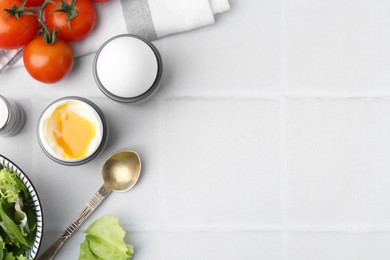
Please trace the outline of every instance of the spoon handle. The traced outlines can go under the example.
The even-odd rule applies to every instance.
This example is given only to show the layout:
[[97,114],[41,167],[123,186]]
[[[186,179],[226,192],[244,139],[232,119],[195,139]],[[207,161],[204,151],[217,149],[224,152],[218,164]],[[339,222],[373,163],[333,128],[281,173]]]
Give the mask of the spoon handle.
[[69,225],[64,234],[55,241],[37,260],[49,260],[53,259],[62,246],[67,240],[84,222],[101,203],[111,192],[107,190],[102,186],[85,206],[77,218]]

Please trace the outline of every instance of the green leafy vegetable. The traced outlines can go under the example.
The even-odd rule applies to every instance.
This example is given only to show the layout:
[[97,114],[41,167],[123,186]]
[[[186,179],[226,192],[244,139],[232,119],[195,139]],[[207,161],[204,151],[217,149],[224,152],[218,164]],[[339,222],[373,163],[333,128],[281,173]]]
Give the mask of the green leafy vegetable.
[[29,198],[29,194],[27,188],[15,173],[5,167],[0,170],[0,260],[28,260],[24,255],[33,244],[36,228],[36,217],[33,208],[24,202]]
[[4,211],[1,204],[0,205],[0,219],[1,217],[0,225],[7,234],[11,240],[15,240],[15,245],[16,243],[19,247],[19,242],[24,245],[28,246],[27,242],[21,231],[17,225]]
[[127,260],[131,259],[134,253],[134,250],[132,246],[125,243],[124,238],[126,233],[119,224],[118,219],[112,216],[106,216],[97,220],[90,225],[85,232],[87,234],[86,239],[80,246],[80,251],[79,260],[109,260],[113,259],[118,260]]

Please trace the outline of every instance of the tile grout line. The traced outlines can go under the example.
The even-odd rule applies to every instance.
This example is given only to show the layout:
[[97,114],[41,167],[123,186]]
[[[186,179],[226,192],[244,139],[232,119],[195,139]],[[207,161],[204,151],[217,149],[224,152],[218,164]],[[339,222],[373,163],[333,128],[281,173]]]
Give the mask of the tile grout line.
[[[284,227],[276,225],[274,226],[270,226],[265,224],[260,226],[248,226],[244,227],[236,226],[233,227],[229,225],[223,226],[218,226],[208,227],[185,225],[187,226],[167,227],[162,231],[159,225],[152,225],[138,226],[135,224],[123,224],[122,227],[135,233],[162,233],[160,232],[168,233],[281,233]],[[344,225],[332,226],[298,226],[293,227],[285,227],[285,231],[289,233],[308,233],[319,234],[317,233],[326,234],[332,233],[341,234],[362,234],[360,233],[368,234],[379,233],[390,234],[390,225],[361,226],[355,225],[348,226]],[[64,227],[53,225],[47,225],[45,229],[51,233],[63,233]],[[85,231],[85,227],[77,230],[76,232],[82,233]]]
[[240,95],[211,95],[207,96],[203,95],[169,95],[161,96],[162,99],[167,100],[180,100],[178,101],[187,100],[191,101],[206,100],[219,100],[226,101],[236,100],[251,101],[249,100],[258,101],[277,101],[281,99],[291,100],[310,101],[343,101],[347,100],[356,101],[378,101],[390,101],[390,95],[373,94],[359,95],[320,95],[302,94],[298,95],[292,94],[285,94],[265,94],[252,96]]
[[281,221],[281,244],[282,248],[281,253],[281,259],[288,260],[288,239],[287,216],[287,153],[286,149],[287,137],[287,99],[288,87],[287,64],[287,41],[288,37],[287,32],[287,0],[281,0],[280,33],[280,82],[282,95],[279,99],[279,103],[280,109],[279,113],[280,143],[280,160],[281,166],[280,171],[280,199]]
[[[163,232],[165,229],[165,221],[164,200],[165,202],[164,196],[163,187],[162,189],[163,183],[163,173],[161,169],[164,167],[161,167],[162,161],[160,151],[162,149],[158,149],[157,156],[157,163],[159,167],[158,178],[158,205],[159,211],[158,209],[159,217],[159,232]],[[161,135],[163,126],[163,115],[161,112],[161,106],[163,106],[163,100],[157,100],[155,101],[159,104],[157,106],[158,110],[157,131],[157,147],[163,147]]]
[[[288,93],[287,88],[287,84],[286,79],[283,79],[284,75],[281,75],[282,79],[281,78],[282,94],[266,94],[266,93],[255,95],[246,95],[242,94],[238,95],[181,95],[164,94],[154,100],[226,100],[228,101],[233,100],[243,100],[266,101],[276,101],[282,99],[290,100],[311,101],[329,101],[340,100],[342,101],[347,100],[358,101],[362,100],[367,101],[390,101],[390,94],[386,93],[370,93],[351,95],[343,94],[339,94],[333,95],[328,93],[312,94],[303,94],[305,93],[294,94]],[[35,98],[44,100],[53,101],[60,97],[51,97],[39,96]],[[88,96],[88,99],[106,99],[106,97],[98,96]],[[281,66],[281,74],[285,73],[287,69],[285,64]],[[29,100],[30,96],[23,95],[19,95],[18,98],[25,98]],[[282,57],[280,59],[282,63],[286,63]],[[285,50],[280,52],[285,53]]]
[[281,225],[282,247],[282,259],[287,260],[288,258],[287,250],[288,246],[288,237],[287,214],[287,153],[286,149],[287,137],[287,102],[285,98],[280,98],[280,120],[279,118],[280,125],[280,159],[281,165],[280,169],[281,173],[280,180],[280,194],[281,206],[280,204],[281,212]]
[[[161,107],[164,106],[164,100],[160,99],[156,100],[157,104],[158,111],[157,140],[157,144],[158,150],[157,154],[158,160],[157,158],[157,163],[159,167],[158,180],[158,196],[159,212],[158,210],[159,218],[159,228],[156,233],[156,234],[161,241],[162,237],[165,232],[166,228],[165,195],[162,188],[164,184],[163,182],[164,178],[163,173],[161,147],[164,147],[162,135],[162,130],[164,127],[164,113],[160,112],[162,111]],[[165,254],[164,249],[161,242],[158,249],[160,257],[160,259],[163,259]]]

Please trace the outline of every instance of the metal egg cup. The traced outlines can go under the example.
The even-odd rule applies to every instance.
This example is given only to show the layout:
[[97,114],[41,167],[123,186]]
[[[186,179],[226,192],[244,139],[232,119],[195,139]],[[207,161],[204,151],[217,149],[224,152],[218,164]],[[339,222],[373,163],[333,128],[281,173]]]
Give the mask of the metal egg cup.
[[[104,148],[107,142],[108,136],[108,128],[106,120],[104,115],[100,108],[96,104],[89,100],[81,97],[73,96],[67,96],[69,97],[64,97],[56,100],[47,106],[45,110],[42,113],[38,121],[37,127],[37,131],[38,141],[40,146],[42,150],[49,158],[58,163],[63,165],[72,166],[76,166],[84,164],[94,159]],[[97,113],[101,120],[102,124],[103,131],[101,143],[94,153],[81,160],[77,161],[68,161],[59,159],[53,156],[50,152],[46,150],[40,137],[40,123],[45,112],[49,107],[58,102],[64,100],[76,100],[81,101],[91,106]]]
[[[95,56],[93,63],[93,72],[94,78],[96,83],[99,88],[106,96],[115,101],[126,103],[133,103],[138,102],[144,100],[153,94],[158,88],[160,84],[162,75],[163,65],[161,56],[159,52],[155,46],[149,41],[139,36],[130,34],[123,34],[112,37],[108,40],[100,47]],[[102,83],[99,78],[97,70],[97,64],[99,56],[104,47],[109,43],[114,40],[121,37],[131,37],[136,38],[142,41],[150,47],[155,55],[157,62],[157,74],[155,80],[151,86],[143,94],[133,97],[122,97],[114,94],[107,90],[107,89]]]

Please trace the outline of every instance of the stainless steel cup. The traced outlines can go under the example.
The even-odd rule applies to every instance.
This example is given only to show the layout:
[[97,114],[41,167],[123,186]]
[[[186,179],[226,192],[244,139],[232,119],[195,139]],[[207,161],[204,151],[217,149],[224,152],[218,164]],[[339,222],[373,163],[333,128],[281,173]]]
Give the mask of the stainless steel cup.
[[0,136],[4,136],[8,137],[13,136],[19,133],[23,127],[25,123],[26,116],[24,111],[20,104],[8,98],[6,98],[0,95],[0,103],[1,101],[0,109],[1,117],[6,119],[4,122],[0,123]]
[[[96,104],[89,100],[85,98],[74,96],[70,96],[61,98],[53,102],[45,108],[40,117],[37,126],[37,136],[39,144],[43,151],[49,158],[58,163],[63,165],[72,166],[76,166],[84,164],[89,162],[95,158],[101,153],[105,146],[107,142],[108,134],[108,126],[104,115],[102,111]],[[80,160],[71,161],[64,159],[57,158],[45,147],[44,142],[41,138],[41,129],[40,125],[46,110],[47,110],[52,106],[57,104],[63,101],[71,101],[74,100],[79,101],[88,105],[91,109],[95,110],[101,121],[102,125],[102,138],[100,143],[98,147],[95,152],[88,156],[84,158],[78,159]]]
[[[139,102],[144,100],[151,96],[159,87],[161,82],[163,67],[162,59],[160,54],[157,48],[149,41],[139,36],[130,34],[122,34],[113,37],[108,40],[100,47],[95,56],[93,63],[93,73],[96,83],[99,88],[106,96],[115,101],[129,103]],[[123,56],[123,49],[118,49],[111,55],[111,59],[118,62],[113,62],[108,64],[101,60],[101,53],[111,44],[119,40],[124,39],[130,39],[135,39],[147,46],[154,55],[157,68],[156,74],[153,82],[150,86],[146,85],[143,93],[140,93],[136,96],[122,96],[118,95],[112,91],[109,86],[107,86],[103,83],[99,74],[98,65],[102,66],[106,69],[111,68],[116,68],[121,72],[123,68],[123,64],[120,61],[124,59],[130,59],[133,57]],[[124,68],[126,72],[116,73],[119,75],[112,75],[113,81],[115,77],[120,77],[126,74],[134,74],[134,71],[132,71],[128,68]],[[127,87],[132,88],[131,84],[127,82],[124,83],[128,83]],[[135,66],[138,64],[132,64]]]

